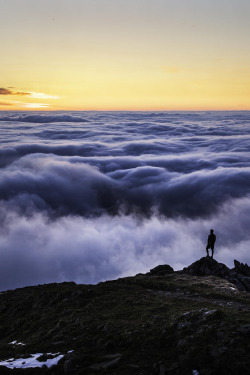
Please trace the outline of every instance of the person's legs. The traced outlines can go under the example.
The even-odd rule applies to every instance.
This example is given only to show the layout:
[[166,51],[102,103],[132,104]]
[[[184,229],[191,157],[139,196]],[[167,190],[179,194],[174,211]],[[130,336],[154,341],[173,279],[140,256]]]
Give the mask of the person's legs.
[[208,257],[209,257],[209,253],[208,248],[209,250],[209,246],[208,244],[206,248],[207,256]]
[[212,254],[211,258],[212,257],[213,259],[214,251],[214,246],[211,246]]

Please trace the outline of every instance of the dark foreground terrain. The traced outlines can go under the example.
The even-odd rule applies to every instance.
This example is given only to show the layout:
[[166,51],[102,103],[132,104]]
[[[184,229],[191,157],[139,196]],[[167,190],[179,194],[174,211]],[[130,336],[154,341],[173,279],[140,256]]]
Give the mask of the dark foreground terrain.
[[[169,265],[159,266],[148,273],[101,283],[97,285],[77,285],[73,283],[51,284],[24,288],[0,293],[0,374],[73,374],[90,375],[99,374],[122,375],[175,375],[250,374],[250,319],[249,266],[236,262],[233,271],[209,258],[203,258],[182,271],[174,272]],[[28,358],[35,354],[40,367],[30,368],[8,368],[28,365]]]

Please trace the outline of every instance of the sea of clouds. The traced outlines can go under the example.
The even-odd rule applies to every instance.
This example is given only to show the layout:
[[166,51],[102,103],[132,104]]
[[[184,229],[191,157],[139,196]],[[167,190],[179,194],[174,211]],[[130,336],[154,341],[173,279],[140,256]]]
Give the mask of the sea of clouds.
[[42,112],[0,112],[0,220],[0,290],[51,282],[74,281],[81,283],[92,283],[147,271],[159,264],[168,264],[179,270],[205,255],[206,239],[212,227],[217,236],[214,258],[232,268],[234,258],[250,264],[250,112],[241,112]]

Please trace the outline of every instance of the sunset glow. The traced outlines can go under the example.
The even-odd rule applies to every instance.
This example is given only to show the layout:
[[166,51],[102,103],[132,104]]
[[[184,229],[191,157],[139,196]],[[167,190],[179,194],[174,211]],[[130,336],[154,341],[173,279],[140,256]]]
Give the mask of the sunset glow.
[[50,0],[36,1],[36,7],[33,0],[0,0],[0,28],[2,37],[0,68],[1,73],[0,96],[0,110],[25,110],[29,109],[64,110],[250,110],[250,56],[249,43],[250,25],[249,21],[250,5],[249,0],[183,0],[104,0]]

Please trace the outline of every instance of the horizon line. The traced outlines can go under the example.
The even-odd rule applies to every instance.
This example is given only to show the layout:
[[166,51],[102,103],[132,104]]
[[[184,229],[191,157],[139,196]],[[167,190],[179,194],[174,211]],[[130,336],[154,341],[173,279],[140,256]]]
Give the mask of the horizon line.
[[145,110],[141,109],[136,110],[130,109],[117,109],[113,110],[105,109],[85,109],[80,110],[74,109],[73,110],[67,109],[34,109],[31,110],[27,109],[26,110],[22,109],[18,110],[19,109],[13,110],[15,109],[1,110],[0,108],[0,113],[3,112],[42,112],[40,113],[47,112],[249,112],[250,108],[248,109],[175,109],[177,110],[169,109],[161,109],[163,110],[157,109],[149,109]]

